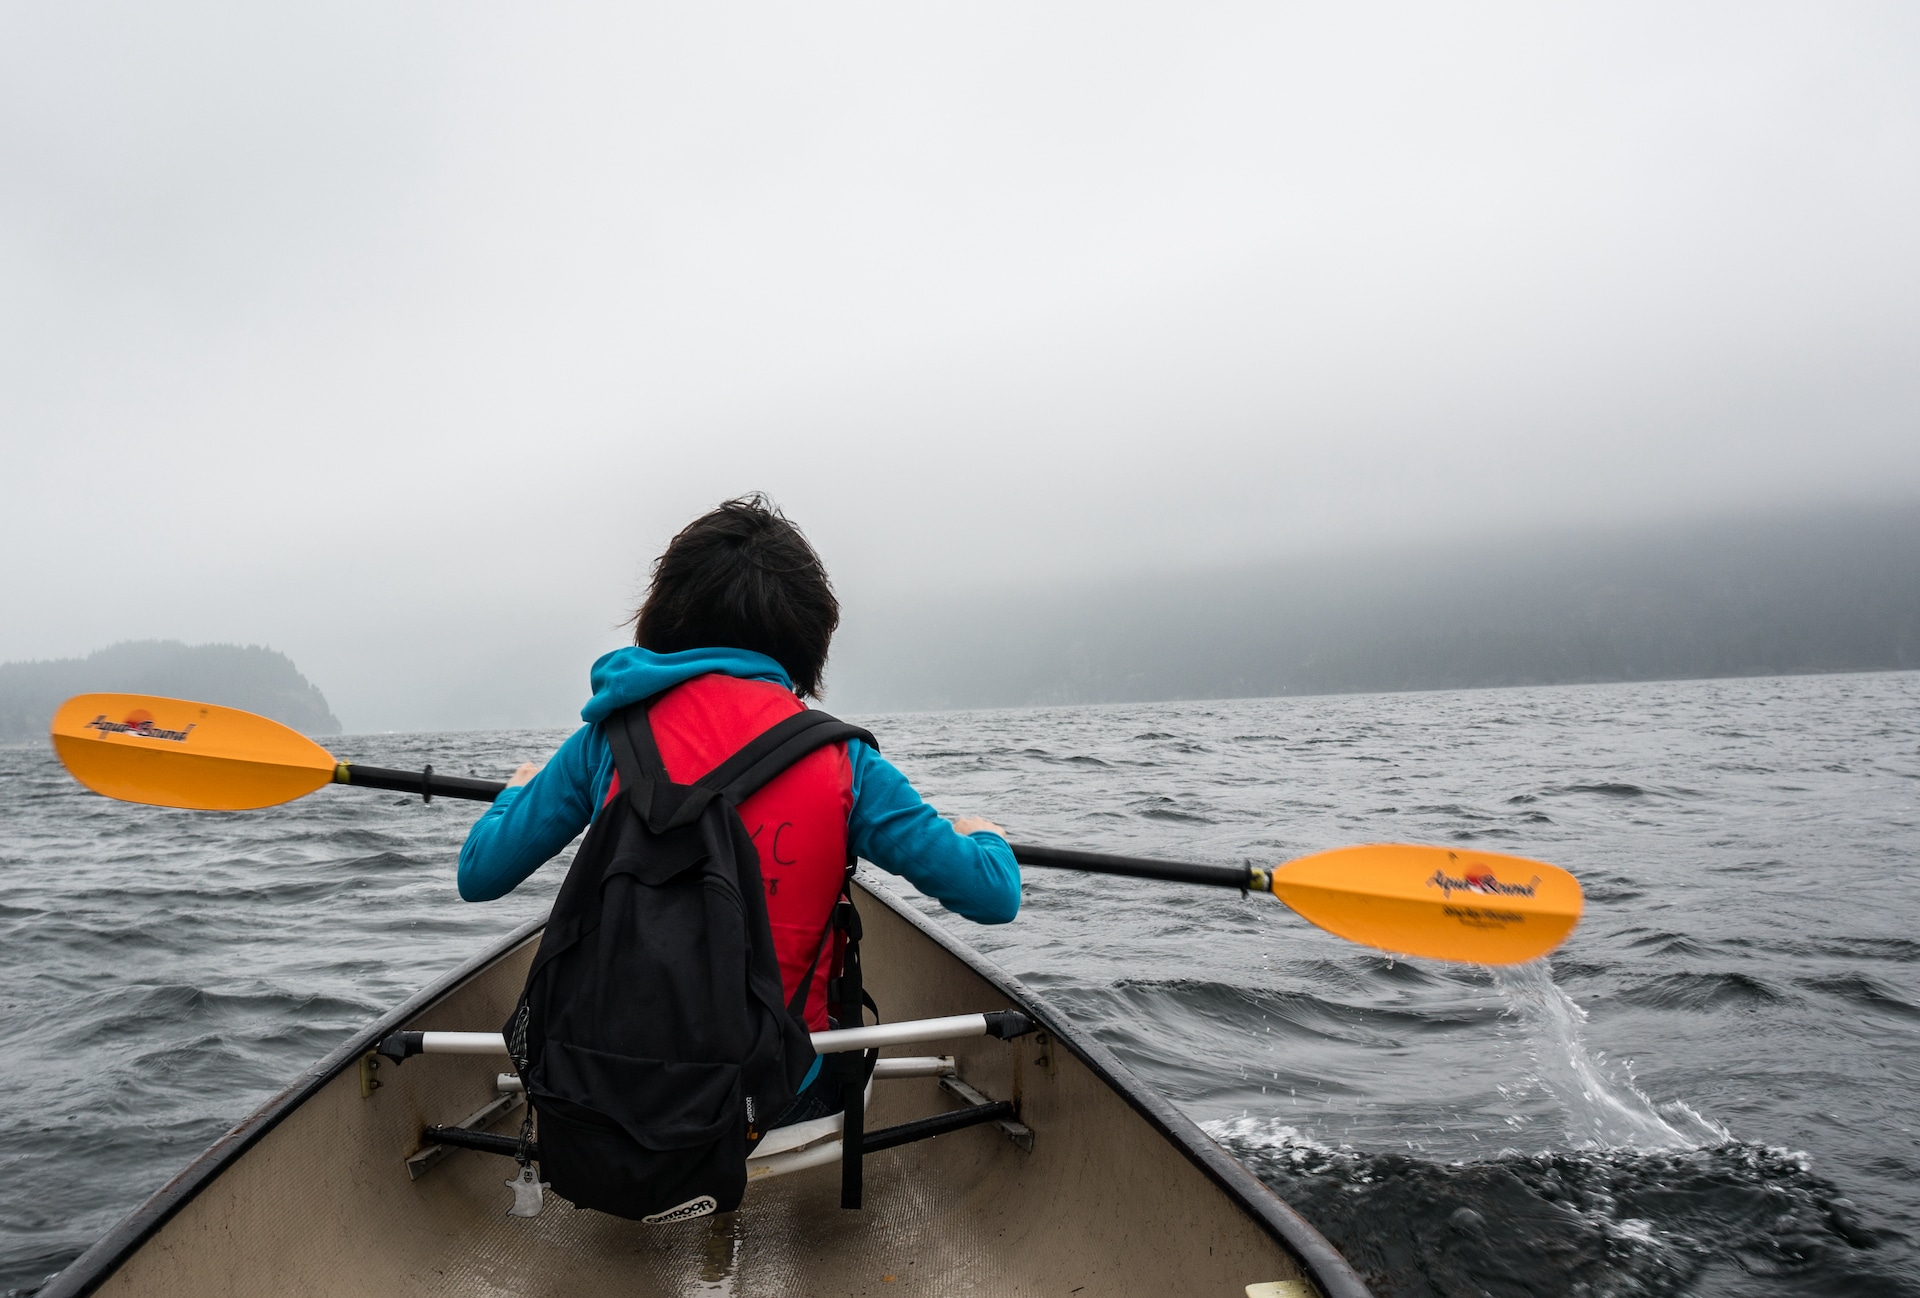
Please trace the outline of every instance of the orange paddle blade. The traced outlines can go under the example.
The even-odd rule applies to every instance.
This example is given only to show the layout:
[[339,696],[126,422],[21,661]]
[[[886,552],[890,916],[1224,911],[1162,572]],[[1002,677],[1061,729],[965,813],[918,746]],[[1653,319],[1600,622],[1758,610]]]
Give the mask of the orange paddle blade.
[[278,722],[238,709],[161,697],[129,694],[85,694],[67,700],[56,712],[50,728],[55,752],[74,778],[94,791],[121,800],[163,806],[210,810],[245,810],[281,804],[304,795],[334,780],[335,758],[317,744]]
[[1339,849],[1297,859],[1276,869],[1270,878],[1273,893],[1309,922],[1349,940],[1399,954],[1494,965],[1523,963],[1549,953],[1569,936],[1583,912],[1583,893],[1573,876],[1557,866],[1524,858],[1464,849],[1388,844]]

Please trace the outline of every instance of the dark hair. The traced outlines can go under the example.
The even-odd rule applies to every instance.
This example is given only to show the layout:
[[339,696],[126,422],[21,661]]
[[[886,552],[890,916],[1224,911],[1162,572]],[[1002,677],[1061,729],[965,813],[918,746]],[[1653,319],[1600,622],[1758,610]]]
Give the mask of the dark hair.
[[662,654],[712,646],[760,651],[782,664],[800,695],[819,697],[830,644],[839,619],[839,606],[822,562],[801,531],[761,494],[757,493],[727,501],[681,529],[654,564],[651,585],[645,601],[633,617],[636,645]]

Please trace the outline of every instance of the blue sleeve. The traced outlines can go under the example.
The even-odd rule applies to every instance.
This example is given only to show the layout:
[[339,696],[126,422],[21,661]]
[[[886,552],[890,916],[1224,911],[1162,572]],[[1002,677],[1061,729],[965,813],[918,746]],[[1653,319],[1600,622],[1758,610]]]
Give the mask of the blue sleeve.
[[457,878],[460,895],[467,901],[488,901],[506,895],[561,850],[589,823],[608,782],[611,755],[592,725],[574,732],[529,784],[505,790],[472,827],[460,853]]
[[898,769],[858,740],[847,743],[852,768],[854,804],[849,823],[849,841],[854,854],[904,879],[957,914],[976,922],[992,924],[1011,922],[1017,914],[1021,897],[1020,869],[1006,840],[990,831],[961,836],[921,796]]

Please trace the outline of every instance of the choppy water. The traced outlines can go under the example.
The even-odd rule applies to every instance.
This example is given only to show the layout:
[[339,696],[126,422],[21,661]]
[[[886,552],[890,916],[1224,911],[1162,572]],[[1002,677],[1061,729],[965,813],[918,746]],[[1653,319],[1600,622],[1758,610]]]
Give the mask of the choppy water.
[[[1274,859],[1367,840],[1471,841],[1564,864],[1587,885],[1588,918],[1551,964],[1501,972],[1382,958],[1313,930],[1261,899],[1034,870],[1018,923],[962,935],[1059,1001],[1296,1204],[1388,1295],[1920,1294],[1920,1161],[1914,1103],[1920,1048],[1920,674],[1900,674],[868,717],[889,753],[945,808],[991,814],[1026,840],[1209,860]],[[452,893],[451,861],[475,807],[334,789],[270,812],[215,816],[117,805],[76,790],[45,750],[0,750],[0,1289],[32,1290],[230,1124],[354,1029],[549,902],[557,868],[502,903],[466,907]],[[351,737],[333,745],[347,759],[494,775],[553,746],[558,732]]]

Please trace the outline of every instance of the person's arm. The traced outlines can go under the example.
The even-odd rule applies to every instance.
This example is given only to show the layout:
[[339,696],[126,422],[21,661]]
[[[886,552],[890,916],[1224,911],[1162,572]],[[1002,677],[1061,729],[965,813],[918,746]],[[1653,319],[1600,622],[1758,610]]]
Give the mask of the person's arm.
[[460,895],[466,901],[489,901],[508,894],[543,864],[564,849],[591,820],[595,805],[593,797],[597,764],[592,726],[577,730],[530,782],[505,789],[470,831],[460,853],[457,878]]
[[1004,836],[987,829],[962,834],[923,799],[900,771],[857,739],[846,746],[853,771],[854,806],[849,822],[850,847],[857,856],[901,877],[961,916],[980,923],[1007,923],[1016,917],[1021,899],[1020,869]]

